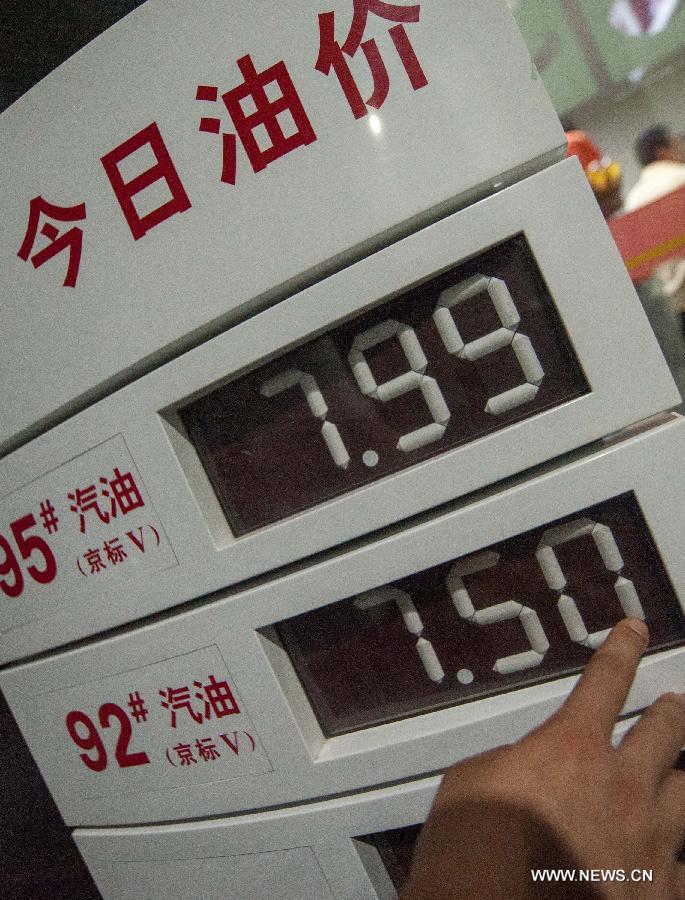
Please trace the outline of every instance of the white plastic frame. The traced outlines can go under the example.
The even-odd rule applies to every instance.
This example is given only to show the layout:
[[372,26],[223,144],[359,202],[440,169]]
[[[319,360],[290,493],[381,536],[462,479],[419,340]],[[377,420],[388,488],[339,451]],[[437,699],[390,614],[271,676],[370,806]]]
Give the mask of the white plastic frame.
[[[685,563],[681,538],[685,528],[685,483],[672,477],[672,461],[685,453],[685,420],[673,414],[664,423],[547,469],[528,481],[518,480],[501,491],[285,577],[160,622],[61,654],[1,671],[0,685],[65,820],[72,825],[105,825],[217,815],[358,790],[441,770],[457,759],[519,737],[554,711],[577,679],[572,676],[329,739],[323,735],[285,651],[262,634],[272,623],[368,590],[488,546],[626,492],[634,492],[677,596],[685,607]],[[95,780],[80,763],[67,778],[67,755],[78,753],[57,719],[49,728],[52,738],[46,741],[46,713],[51,707],[50,695],[186,654],[209,645],[218,646],[273,769],[266,773],[172,789],[143,790],[136,769],[127,769],[126,781],[101,771]],[[680,684],[685,647],[650,655],[644,660],[624,710],[627,714],[645,707],[660,693]]]
[[[131,829],[76,830],[73,836],[105,900],[127,900],[134,896],[144,896],[148,900],[164,900],[173,894],[175,900],[225,900],[226,896],[265,897],[275,900],[323,900],[329,896],[342,900],[396,900],[397,893],[378,851],[359,837],[424,823],[441,779],[437,776],[348,797],[275,812],[267,812],[220,820]],[[277,889],[264,891],[261,876],[266,863],[281,854]],[[635,719],[622,721],[613,734],[616,742],[633,723]],[[246,862],[254,874],[252,882],[237,868]],[[308,883],[302,877],[303,863],[307,867]]]
[[[392,900],[398,896],[376,849],[356,837],[424,822],[441,778],[433,777],[413,783],[280,811],[259,813],[230,819],[131,829],[77,830],[73,836],[105,900],[126,900],[133,896],[143,896],[148,900],[164,900],[173,893],[175,900],[222,900],[226,897],[267,897],[279,900]],[[266,892],[259,880],[266,861],[284,854],[276,892]],[[254,873],[253,880],[240,880],[239,865],[247,862]],[[179,882],[179,873],[184,873],[192,886]],[[291,861],[286,854],[297,854]]]
[[[485,486],[582,445],[678,402],[677,391],[613,242],[576,160],[567,160],[422,231],[283,302],[125,388],[0,461],[0,498],[120,433],[138,467],[179,565],[120,587],[115,578],[93,590],[89,580],[60,587],[60,579],[0,609],[0,663],[17,659],[216,591],[345,542]],[[253,368],[436,272],[521,232],[525,234],[590,386],[590,393],[308,510],[238,538],[232,534],[193,447],[183,434],[172,410],[209,387]],[[0,530],[7,527],[3,506],[0,499]]]
[[[89,580],[60,589],[59,578],[53,584],[0,607],[0,663],[17,659],[216,591],[348,541],[485,486],[578,447],[677,403],[679,396],[615,246],[576,159],[563,162],[430,227],[325,280],[144,377],[0,461],[0,498],[118,434],[123,435],[179,563],[170,570],[120,586],[114,578],[94,592]],[[232,534],[193,447],[182,433],[173,411],[191,397],[257,366],[439,271],[521,232],[525,234],[591,389],[589,393],[393,475],[236,539]],[[6,524],[0,499],[0,531]]]
[[[502,0],[434,0],[420,5],[420,22],[407,24],[406,32],[429,83],[414,92],[387,32],[393,23],[371,14],[363,31],[366,39],[376,38],[391,81],[387,101],[356,120],[335,75],[314,70],[319,50],[318,13],[334,11],[336,40],[344,41],[353,17],[352,0],[299,0],[265,6],[252,0],[148,0],[69,59],[2,114],[0,132],[0,209],[0,290],[3,300],[0,412],[0,454],[152,368],[357,259],[566,155],[563,131],[510,10]],[[197,131],[200,117],[219,116],[223,129],[233,130],[224,106],[194,100],[198,85],[218,85],[219,95],[243,81],[236,62],[249,53],[258,73],[282,60],[317,138],[313,143],[295,148],[256,174],[238,140],[236,185],[221,184],[221,140]],[[193,206],[134,240],[99,159],[154,121]],[[39,193],[54,204],[87,203],[82,262],[75,288],[62,288],[66,262],[63,255],[38,270],[17,256],[27,225],[30,199]],[[349,64],[365,97],[371,73],[361,50]],[[127,180],[147,166],[145,150],[123,161],[121,174]],[[156,208],[156,188],[134,199],[141,212]],[[296,124],[285,110],[278,118],[290,137]],[[50,121],[49,135],[38,142],[33,136]],[[256,130],[262,150],[271,145]],[[275,85],[270,79],[266,88],[273,101]]]

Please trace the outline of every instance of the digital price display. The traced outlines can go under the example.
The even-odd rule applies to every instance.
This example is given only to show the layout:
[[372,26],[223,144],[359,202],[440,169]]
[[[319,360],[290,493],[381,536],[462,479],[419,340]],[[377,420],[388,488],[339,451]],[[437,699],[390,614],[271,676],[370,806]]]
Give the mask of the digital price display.
[[651,650],[663,649],[685,639],[685,619],[633,493],[625,493],[477,552],[416,573],[387,585],[277,623],[277,630],[325,733],[329,737],[511,690],[579,671],[611,627],[625,615],[645,618],[651,630]]
[[452,268],[186,405],[179,412],[234,533],[240,535],[269,524],[590,392],[589,388],[526,239],[520,234]]

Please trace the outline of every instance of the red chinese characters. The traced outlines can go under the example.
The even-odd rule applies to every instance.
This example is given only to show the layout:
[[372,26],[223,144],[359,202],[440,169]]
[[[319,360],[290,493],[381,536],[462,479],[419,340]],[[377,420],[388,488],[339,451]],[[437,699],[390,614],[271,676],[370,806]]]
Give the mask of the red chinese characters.
[[[102,157],[101,161],[133,236],[137,240],[144,236],[148,231],[173,215],[188,210],[191,205],[157,125],[154,122]],[[169,192],[169,198],[166,202],[141,216],[133,201],[136,196],[159,181],[164,181]],[[154,165],[138,174],[128,182],[124,181],[120,168],[122,161],[146,147],[150,149],[156,161]]]
[[96,574],[106,568],[104,561],[102,559],[100,548],[94,548],[92,549],[88,549],[84,554],[84,558],[90,569],[91,574]]
[[[134,239],[138,240],[150,230],[172,216],[190,209],[191,204],[157,125],[153,122],[102,157],[101,161]],[[41,214],[60,222],[71,222],[86,219],[86,205],[82,203],[69,207],[61,207],[48,202],[41,195],[30,200],[28,227],[17,256],[26,261],[30,258],[36,269],[63,251],[68,251],[68,265],[63,286],[75,287],[78,275],[83,245],[83,230],[78,227],[73,227],[62,233],[50,222],[45,222],[39,232],[51,242],[31,256],[37,236]],[[123,162],[146,148],[153,156],[155,163],[126,182],[120,170]],[[146,199],[137,197],[158,182],[164,182],[170,196],[166,201],[141,215],[134,202],[134,198],[144,206]]]
[[57,228],[50,222],[45,222],[39,232],[49,240],[48,244],[31,256],[32,251],[37,237],[41,214],[60,222],[73,222],[86,219],[86,205],[82,203],[69,207],[63,207],[52,204],[39,195],[31,200],[29,206],[29,221],[23,242],[17,255],[26,262],[30,258],[34,268],[38,268],[60,253],[66,251],[68,255],[68,264],[63,286],[75,287],[78,275],[81,257],[83,240],[83,230],[79,227],[73,227],[60,234]]
[[181,766],[189,766],[198,762],[193,755],[191,745],[187,744],[178,744],[173,748],[179,757]]
[[[243,83],[223,94],[222,99],[254,171],[259,172],[272,162],[299,147],[307,145],[316,140],[316,136],[284,62],[279,61],[261,73],[257,72],[251,57],[247,55],[236,61],[244,79]],[[236,184],[236,136],[230,133],[223,133],[223,160],[221,182]],[[219,97],[217,86],[200,85],[197,89],[196,100],[215,103]],[[214,117],[202,117],[198,130],[219,135],[221,127],[221,119]],[[262,142],[256,136],[262,132]],[[251,104],[253,111],[245,111]]]
[[[419,22],[420,4],[405,6],[387,3],[382,0],[353,0],[354,12],[351,28],[344,42],[340,45],[335,38],[335,12],[319,14],[320,49],[315,68],[327,76],[333,69],[355,118],[361,118],[367,114],[367,107],[379,109],[386,100],[389,89],[389,79],[388,72],[375,39],[363,40],[369,13],[397,23],[388,31],[414,91],[427,85],[427,79],[406,33],[404,23]],[[369,66],[373,80],[373,92],[365,102],[352,75],[347,59],[354,57],[360,47]]]
[[213,714],[217,719],[234,714],[239,714],[240,710],[227,681],[217,681],[214,675],[210,675],[208,683],[203,686],[201,681],[193,681],[193,686],[197,688],[194,697],[202,703],[202,709],[198,710],[193,704],[190,694],[190,689],[187,685],[175,688],[169,687],[159,691],[161,698],[160,705],[170,711],[170,724],[172,728],[177,728],[177,713],[183,709],[198,724],[211,719]]
[[[146,523],[124,533],[125,542],[117,535],[103,541],[101,547],[89,548],[77,557],[76,564],[81,575],[85,576],[103,573],[109,568],[125,563],[138,554],[145,555],[150,544],[149,536],[146,540],[146,534],[151,534],[154,539],[153,550],[161,545],[160,533],[152,524]],[[89,571],[85,572],[82,560]]]
[[209,738],[202,738],[195,741],[195,747],[200,757],[205,761],[211,761],[220,757],[220,754],[216,746],[211,737]]
[[[223,760],[230,765],[259,751],[256,737],[248,730],[228,681],[211,674],[206,681],[195,680],[181,686],[155,690],[149,681],[134,687],[129,683],[124,688],[119,684],[113,686],[107,700],[100,697],[75,709],[69,707],[64,719],[66,733],[77,750],[84,767],[97,774],[110,767],[124,769],[158,764],[165,758],[169,765],[182,771]],[[220,732],[205,724],[232,715],[238,715],[238,719],[231,720],[235,730]],[[150,690],[162,698],[158,705],[148,706],[146,699]],[[169,733],[170,747],[162,735],[165,726],[179,731]],[[70,754],[75,751],[68,745]]]
[[[204,104],[222,102],[231,124],[223,132],[221,115],[202,115],[198,131],[222,136],[221,183],[236,184],[238,144],[242,147],[255,174],[291,152],[316,142],[317,136],[284,59],[258,71],[249,52],[235,61],[243,80],[220,95],[218,85],[197,85],[194,99]],[[391,23],[387,32],[414,92],[429,83],[404,26],[419,22],[420,3],[404,5],[377,0],[348,0],[352,7],[352,22],[344,41],[336,38],[335,11],[319,14],[319,47],[312,49],[313,68],[327,76],[334,72],[355,119],[365,117],[369,108],[378,109],[386,102],[390,87],[389,72],[375,37],[366,37],[369,15]],[[166,220],[191,208],[191,201],[155,120],[100,157],[102,166],[130,230],[136,241]],[[44,222],[39,232],[49,243],[33,253],[39,231],[41,215],[66,224],[86,219],[86,203],[61,208],[38,196],[30,200],[28,227],[17,256],[38,268],[58,254],[69,253],[64,286],[76,287],[83,246],[83,230],[75,225],[61,233],[51,221]],[[360,50],[370,71],[373,91],[364,99],[349,65]]]
[[103,549],[109,562],[114,565],[124,562],[128,555],[119,538],[117,537],[104,542]]
[[[200,762],[211,762],[220,759],[222,755],[213,737],[196,738],[192,744],[181,742],[172,747],[166,749],[165,756],[170,765],[176,768],[190,767]],[[227,746],[233,757],[243,757],[256,751],[256,741],[249,731],[234,731],[229,733],[223,733],[218,736],[225,743],[224,752]],[[173,753],[178,761],[174,763]]]
[[168,687],[158,692],[163,699],[159,702],[162,707],[170,710],[170,723],[172,728],[177,728],[177,713],[181,710],[185,710],[193,719],[196,723],[201,723],[203,719],[201,712],[196,712],[192,704],[188,685],[176,688]]
[[86,514],[90,512],[96,515],[103,524],[108,524],[112,518],[116,518],[119,511],[123,516],[145,505],[135,480],[130,472],[122,474],[117,466],[113,472],[114,477],[110,479],[103,477],[99,478],[100,487],[99,492],[94,484],[79,488],[67,494],[67,498],[71,501],[70,510],[79,515],[79,529],[81,533],[86,533]]

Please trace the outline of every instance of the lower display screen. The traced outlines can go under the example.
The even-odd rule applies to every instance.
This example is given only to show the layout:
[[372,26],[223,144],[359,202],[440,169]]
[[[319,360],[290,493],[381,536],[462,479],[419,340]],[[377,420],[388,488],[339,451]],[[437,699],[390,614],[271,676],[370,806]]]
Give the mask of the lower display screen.
[[413,851],[421,829],[422,825],[413,825],[361,837],[357,839],[376,847],[378,852],[392,882],[398,892],[402,889],[408,877],[411,866]]
[[615,623],[627,615],[644,618],[650,627],[652,651],[685,641],[685,619],[634,495],[624,494],[479,551],[412,575],[376,589],[278,623],[277,632],[308,695],[325,735],[329,737],[519,688],[579,671]]

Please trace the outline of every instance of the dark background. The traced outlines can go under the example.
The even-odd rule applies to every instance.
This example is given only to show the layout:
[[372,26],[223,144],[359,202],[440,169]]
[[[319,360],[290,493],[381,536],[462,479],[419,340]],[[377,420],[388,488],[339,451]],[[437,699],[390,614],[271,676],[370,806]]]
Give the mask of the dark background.
[[[0,897],[4,900],[96,900],[100,896],[54,804],[4,699],[0,693]],[[0,112],[82,47],[144,1],[142,0],[0,0]]]
[[143,2],[143,0],[3,0],[0,4],[0,112],[87,43]]

